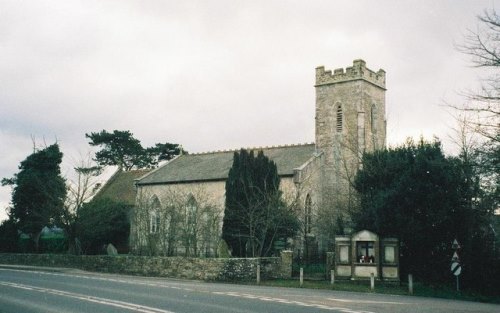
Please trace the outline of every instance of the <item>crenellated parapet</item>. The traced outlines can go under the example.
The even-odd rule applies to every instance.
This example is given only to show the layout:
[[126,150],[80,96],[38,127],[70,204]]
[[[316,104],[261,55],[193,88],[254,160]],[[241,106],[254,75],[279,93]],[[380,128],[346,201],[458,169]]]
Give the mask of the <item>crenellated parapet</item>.
[[333,84],[349,81],[360,80],[364,80],[384,89],[385,89],[385,71],[381,69],[375,72],[367,68],[364,60],[359,59],[353,61],[353,67],[348,67],[344,70],[343,68],[335,69],[332,74],[332,70],[325,70],[324,66],[316,67],[316,85],[314,86],[319,86]]

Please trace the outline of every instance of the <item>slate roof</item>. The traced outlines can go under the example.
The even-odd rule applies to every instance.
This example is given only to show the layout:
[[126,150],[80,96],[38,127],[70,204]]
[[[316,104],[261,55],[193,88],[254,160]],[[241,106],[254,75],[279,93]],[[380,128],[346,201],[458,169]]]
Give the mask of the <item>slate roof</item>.
[[93,199],[101,199],[108,198],[112,200],[124,202],[131,205],[135,205],[136,196],[136,192],[134,184],[134,180],[143,176],[152,170],[150,169],[144,169],[140,170],[123,171],[118,170],[104,185],[98,192]]
[[[239,150],[233,150],[229,151],[223,151],[183,155],[176,158],[146,175],[137,181],[138,185],[190,182],[226,180],[228,175],[229,170],[232,165],[234,152]],[[278,168],[278,174],[281,176],[293,176],[293,169],[299,167],[312,157],[315,150],[315,145],[313,144],[304,144],[274,147],[254,148],[246,149],[254,151],[255,155],[258,151],[262,150],[264,154],[276,163]]]

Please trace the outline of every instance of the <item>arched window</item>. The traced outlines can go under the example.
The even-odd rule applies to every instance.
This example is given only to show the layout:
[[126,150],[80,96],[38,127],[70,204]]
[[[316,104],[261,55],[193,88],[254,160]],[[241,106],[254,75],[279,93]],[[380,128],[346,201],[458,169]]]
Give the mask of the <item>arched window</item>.
[[305,204],[305,233],[307,234],[311,233],[312,227],[312,201],[310,196],[309,193],[306,197]]
[[337,106],[336,115],[336,130],[338,133],[342,133],[343,127],[343,114],[342,107],[339,103]]
[[151,210],[149,216],[149,227],[150,233],[158,233],[159,231],[161,219],[160,221],[160,211],[161,205],[158,198],[155,195],[152,199],[151,206]]
[[186,209],[186,222],[188,225],[195,224],[196,222],[197,212],[198,206],[197,202],[195,198],[191,193],[188,197]]
[[372,104],[371,109],[370,121],[372,132],[375,133],[376,131],[376,127],[377,113],[377,109],[375,104]]

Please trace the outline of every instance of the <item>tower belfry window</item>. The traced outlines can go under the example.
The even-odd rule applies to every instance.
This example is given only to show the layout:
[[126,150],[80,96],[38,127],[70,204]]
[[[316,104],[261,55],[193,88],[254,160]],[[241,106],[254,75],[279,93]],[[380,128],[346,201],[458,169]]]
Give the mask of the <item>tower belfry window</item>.
[[341,105],[339,105],[337,106],[336,117],[337,122],[336,125],[336,131],[339,133],[341,133],[343,128],[343,114]]

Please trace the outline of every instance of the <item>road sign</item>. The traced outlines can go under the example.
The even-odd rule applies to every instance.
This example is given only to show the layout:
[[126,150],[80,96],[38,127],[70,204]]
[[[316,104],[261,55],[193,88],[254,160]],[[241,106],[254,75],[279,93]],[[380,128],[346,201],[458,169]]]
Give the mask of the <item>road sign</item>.
[[456,262],[452,262],[451,267],[451,271],[453,275],[458,276],[461,274],[461,267],[460,263]]
[[461,273],[461,266],[459,262],[459,258],[457,252],[461,247],[456,238],[454,240],[452,244],[452,249],[455,250],[455,251],[452,258],[451,269],[452,274],[456,277],[456,281],[457,291],[458,293],[460,291],[459,286],[459,276]]

